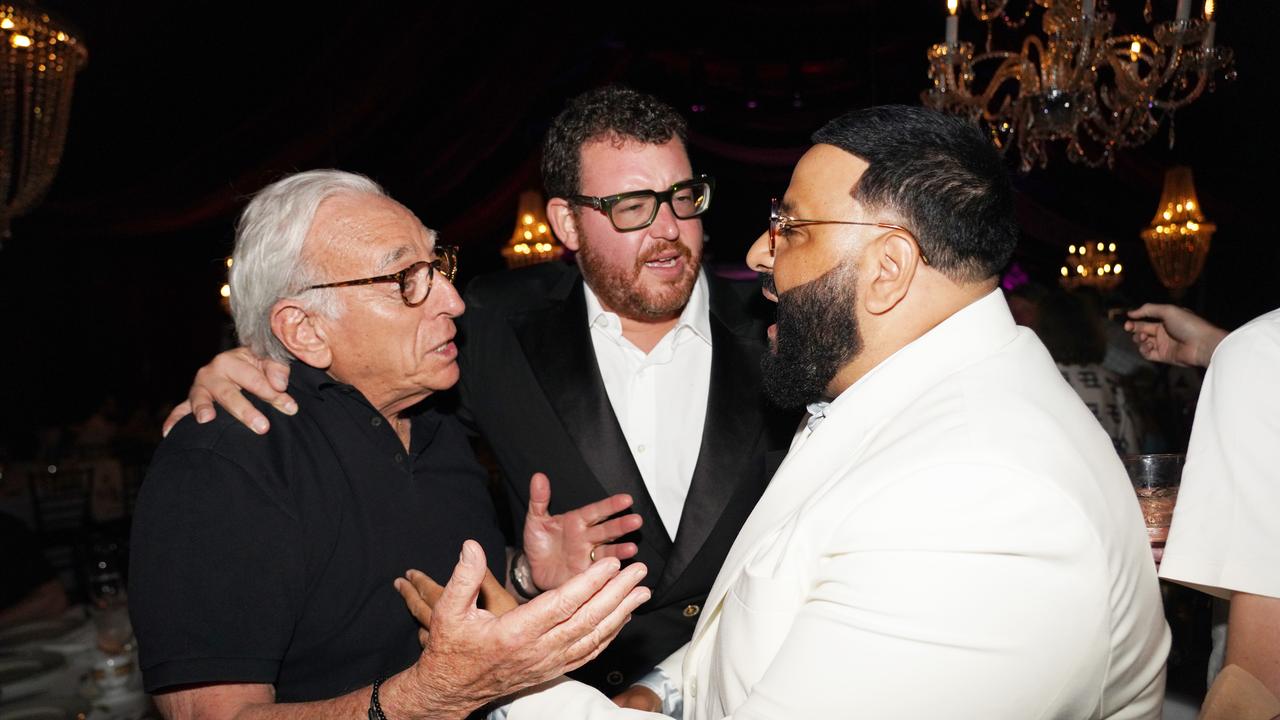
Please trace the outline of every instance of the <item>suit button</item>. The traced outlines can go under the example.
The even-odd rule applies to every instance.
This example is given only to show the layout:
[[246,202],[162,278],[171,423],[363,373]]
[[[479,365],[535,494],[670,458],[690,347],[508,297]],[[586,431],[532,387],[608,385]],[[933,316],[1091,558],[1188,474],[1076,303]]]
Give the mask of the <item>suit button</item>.
[[606,682],[611,685],[616,686],[621,685],[623,681],[623,674],[619,671],[615,670],[609,672],[606,676]]
[[689,694],[691,698],[696,698],[697,694],[697,683],[696,678],[691,678],[689,681]]
[[700,611],[700,607],[696,604],[690,604],[683,609],[683,613],[684,617],[688,618],[692,618],[697,616]]

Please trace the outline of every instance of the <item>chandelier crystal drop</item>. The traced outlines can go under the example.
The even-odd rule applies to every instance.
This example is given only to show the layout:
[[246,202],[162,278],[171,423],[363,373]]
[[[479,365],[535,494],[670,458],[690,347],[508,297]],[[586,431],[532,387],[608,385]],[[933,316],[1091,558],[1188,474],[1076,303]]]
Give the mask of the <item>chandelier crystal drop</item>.
[[[1175,19],[1151,23],[1148,34],[1115,33],[1116,15],[1096,0],[1028,0],[1016,7],[1008,0],[950,0],[945,41],[928,48],[930,87],[921,95],[924,105],[977,120],[1003,152],[1015,146],[1023,172],[1047,165],[1050,145],[1063,142],[1068,159],[1091,166],[1111,165],[1118,150],[1148,143],[1168,118],[1173,142],[1172,113],[1198,99],[1217,77],[1235,78],[1232,49],[1215,45],[1214,0],[1206,0],[1202,18],[1190,18],[1191,0],[1179,0]],[[986,48],[978,52],[972,43],[958,41],[958,13],[962,5],[987,26]],[[995,49],[992,44],[996,28],[1016,30],[1028,25],[1038,13],[1041,33],[1028,32],[1016,49]]]

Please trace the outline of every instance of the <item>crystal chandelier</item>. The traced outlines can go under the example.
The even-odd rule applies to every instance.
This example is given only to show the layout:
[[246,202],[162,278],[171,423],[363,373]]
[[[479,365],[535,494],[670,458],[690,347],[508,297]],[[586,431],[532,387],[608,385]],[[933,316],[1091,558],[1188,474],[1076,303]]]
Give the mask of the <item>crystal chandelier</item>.
[[87,62],[87,50],[68,29],[45,13],[28,5],[0,2],[0,115],[0,242],[9,236],[11,220],[32,209],[43,197],[52,182],[60,162],[67,130],[75,75]]
[[1151,224],[1141,232],[1158,279],[1176,297],[1193,284],[1202,270],[1216,225],[1206,220],[1196,195],[1190,168],[1180,165],[1166,171],[1162,194]]
[[[1001,151],[1016,146],[1022,171],[1047,165],[1049,144],[1062,141],[1069,159],[1095,167],[1112,163],[1117,150],[1147,143],[1168,117],[1171,126],[1174,111],[1198,99],[1216,76],[1234,77],[1231,49],[1215,45],[1214,0],[1205,0],[1203,18],[1190,18],[1191,0],[1178,0],[1175,19],[1152,23],[1151,0],[1145,1],[1144,20],[1151,25],[1149,35],[1113,33],[1117,16],[1093,0],[1026,0],[1022,12],[1014,12],[1008,0],[962,0],[987,27],[986,49],[975,54],[974,44],[958,41],[959,0],[949,0],[945,42],[931,46],[927,54],[932,87],[922,93],[922,102],[929,107],[969,117],[981,124]],[[993,34],[997,25],[1016,30],[1028,23],[1039,7],[1041,34],[1028,33],[1017,50],[993,50]]]
[[1068,290],[1083,286],[1096,288],[1100,290],[1109,290],[1118,286],[1122,279],[1123,268],[1116,253],[1116,244],[1098,241],[1084,243],[1080,245],[1070,245],[1064,264],[1060,269],[1060,284]]

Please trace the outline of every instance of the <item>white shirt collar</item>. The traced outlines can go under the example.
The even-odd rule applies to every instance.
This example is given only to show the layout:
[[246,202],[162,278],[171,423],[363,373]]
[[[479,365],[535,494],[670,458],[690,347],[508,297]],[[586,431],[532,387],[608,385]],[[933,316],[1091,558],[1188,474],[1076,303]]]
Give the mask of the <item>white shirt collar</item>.
[[[711,344],[711,331],[709,319],[709,290],[704,271],[700,270],[688,302],[684,308],[672,333],[678,340],[682,333],[691,332],[709,345]],[[587,311],[588,326],[602,329],[612,338],[621,339],[622,335],[621,322],[619,316],[603,307],[598,297],[584,278],[584,288]]]

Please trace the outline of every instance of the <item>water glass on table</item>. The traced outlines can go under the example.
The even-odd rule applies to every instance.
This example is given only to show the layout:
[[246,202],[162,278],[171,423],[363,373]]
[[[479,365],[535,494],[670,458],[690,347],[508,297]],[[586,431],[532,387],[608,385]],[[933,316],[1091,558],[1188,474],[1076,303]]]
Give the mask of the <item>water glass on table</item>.
[[120,549],[115,542],[104,542],[93,546],[93,557],[88,575],[90,610],[97,633],[98,648],[105,654],[116,655],[127,653],[132,648],[133,632],[128,612],[126,586]]
[[1123,456],[1122,460],[1137,495],[1155,560],[1158,565],[1162,556],[1175,506],[1186,454],[1139,454]]

